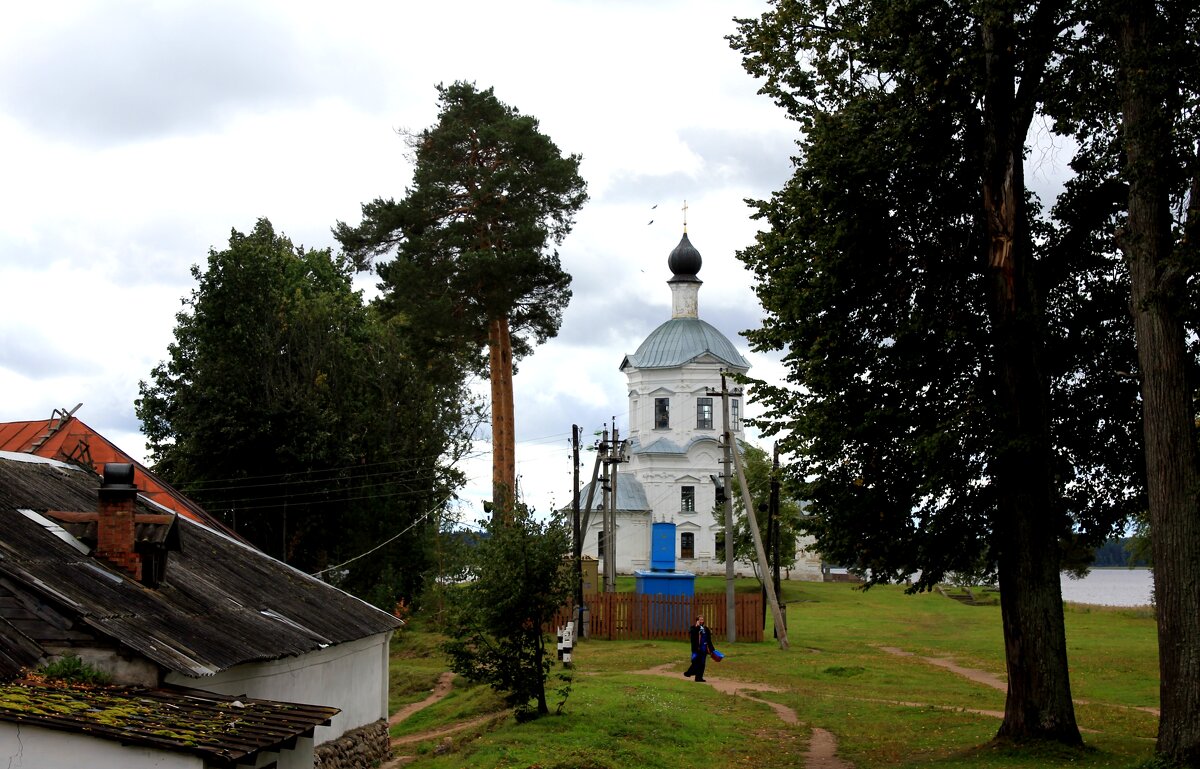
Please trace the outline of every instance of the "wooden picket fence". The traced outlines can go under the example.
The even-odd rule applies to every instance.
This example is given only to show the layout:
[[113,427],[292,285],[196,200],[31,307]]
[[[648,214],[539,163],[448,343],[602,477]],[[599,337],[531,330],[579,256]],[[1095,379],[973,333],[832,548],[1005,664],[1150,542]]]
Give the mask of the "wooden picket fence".
[[[590,615],[590,638],[610,640],[640,640],[644,639],[689,640],[688,630],[696,616],[702,614],[714,637],[719,639],[727,636],[727,602],[725,593],[710,593],[687,596],[646,595],[634,593],[597,593],[583,596]],[[735,593],[734,600],[736,636],[739,641],[763,641],[762,615],[763,607],[761,593]],[[570,606],[560,609],[554,620],[555,628],[575,619],[575,608]]]

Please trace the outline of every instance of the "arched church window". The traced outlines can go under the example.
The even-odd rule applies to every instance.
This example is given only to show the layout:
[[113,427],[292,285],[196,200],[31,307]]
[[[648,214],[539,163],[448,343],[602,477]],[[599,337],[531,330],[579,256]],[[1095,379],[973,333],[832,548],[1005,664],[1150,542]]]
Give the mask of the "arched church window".
[[665,397],[654,398],[654,425],[655,429],[669,429],[670,425],[669,415],[670,407],[670,399]]

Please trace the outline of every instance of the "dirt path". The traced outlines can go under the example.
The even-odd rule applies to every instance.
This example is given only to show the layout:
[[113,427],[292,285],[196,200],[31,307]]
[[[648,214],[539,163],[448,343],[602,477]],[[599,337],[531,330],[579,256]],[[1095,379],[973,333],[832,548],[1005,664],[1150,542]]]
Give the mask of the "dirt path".
[[853,765],[837,756],[837,742],[835,736],[829,731],[819,728],[813,728],[810,740],[810,746],[805,758],[805,769],[853,769]]
[[490,713],[468,720],[455,723],[441,728],[393,738],[390,740],[393,748],[404,745],[409,745],[448,736],[486,723],[493,720],[501,719],[507,716],[507,712],[502,713]]
[[[715,666],[710,666],[705,683],[723,694],[741,697],[770,707],[784,724],[802,728],[797,714],[793,708],[753,695],[764,692],[783,692],[783,688],[768,684],[712,677]],[[837,755],[837,737],[825,729],[812,727],[804,769],[853,769],[853,765]],[[910,657],[945,669],[976,683],[1002,691],[1007,691],[1007,684],[1001,677],[986,671],[965,667],[948,658],[923,657],[896,647],[880,646],[881,651],[899,657]],[[417,743],[442,738],[484,724],[506,714],[491,714],[441,728],[392,739],[394,750]],[[414,713],[439,701],[450,692],[454,673],[446,672],[441,675],[431,693],[422,701],[405,706],[389,718],[389,726],[399,723]],[[633,672],[637,674],[677,678],[682,674],[676,663],[666,663],[652,668]],[[413,756],[399,755],[383,765],[380,769],[394,769],[415,760]],[[965,708],[949,708],[958,711],[1003,719],[1003,712]],[[926,703],[887,701],[895,705],[923,708],[932,706]],[[1157,708],[1135,708],[1157,714]]]
[[[960,666],[952,660],[943,658],[919,657],[913,653],[894,647],[880,646],[880,650],[896,656],[907,657],[915,657],[923,662],[945,668],[974,682],[994,688],[1001,691],[1007,691],[1007,684],[1005,680],[989,672]],[[1109,703],[1109,707],[1121,708],[1145,712],[1158,716],[1160,710],[1155,707],[1133,706],[1126,706]],[[974,710],[967,711],[992,716],[1003,719],[1005,713],[996,711]],[[1090,701],[1082,699],[1075,699],[1074,703],[1084,705],[1095,704]],[[928,706],[916,703],[897,703],[922,707]]]
[[[1007,683],[996,675],[981,670],[962,667],[952,660],[943,658],[919,657],[924,662],[947,669],[974,682],[1007,692]],[[880,646],[880,650],[892,655],[904,657],[917,657],[914,653],[894,647]]]
[[[772,709],[786,725],[799,726],[800,722],[794,709],[779,703],[753,696],[754,692],[783,692],[781,687],[755,682],[747,682],[713,677],[712,672],[715,666],[709,666],[705,681],[714,689],[728,695],[739,696],[766,705]],[[806,756],[804,769],[853,769],[853,765],[837,756],[837,741],[835,736],[827,730],[814,727],[811,731],[808,751]],[[677,678],[681,672],[674,663],[667,663],[650,669],[633,672],[637,674],[662,676]]]
[[452,687],[454,673],[447,671],[440,675],[431,693],[422,701],[408,704],[389,717],[388,722],[389,727],[401,722],[413,714],[439,701],[448,695]]
[[[713,689],[729,695],[739,696],[767,705],[772,708],[784,723],[794,725],[799,723],[797,715],[793,709],[781,704],[751,696],[750,692],[782,692],[781,688],[765,684],[713,678],[711,674],[714,666],[710,666],[707,672],[708,676],[705,680]],[[654,675],[678,678],[681,674],[674,663],[667,663],[650,669],[631,672],[641,675]]]
[[[390,741],[393,751],[393,758],[381,765],[380,769],[396,769],[415,760],[415,756],[405,754],[402,748],[417,743],[441,738],[482,725],[491,720],[506,717],[506,713],[499,714],[493,713],[440,728],[394,738]],[[424,700],[405,706],[389,717],[388,722],[389,727],[401,722],[417,712],[434,704],[444,698],[451,692],[454,672],[444,672],[439,677],[434,688]]]
[[[406,754],[404,748],[422,742],[439,739],[486,723],[490,720],[497,718],[497,714],[491,714],[441,728],[391,739],[393,758],[382,765],[379,769],[397,769],[415,760],[415,756]],[[799,726],[798,716],[793,709],[779,703],[753,696],[757,692],[779,692],[784,690],[779,687],[755,682],[747,682],[711,677],[711,672],[706,682],[714,689],[728,695],[739,696],[769,706],[784,724]],[[853,769],[853,765],[837,757],[837,742],[833,734],[824,729],[813,728],[804,769]],[[443,699],[451,690],[454,673],[446,672],[441,675],[431,693],[424,700],[404,706],[388,719],[389,726],[399,723],[419,711]],[[667,663],[651,669],[633,672],[638,674],[671,677],[679,676],[675,663]]]

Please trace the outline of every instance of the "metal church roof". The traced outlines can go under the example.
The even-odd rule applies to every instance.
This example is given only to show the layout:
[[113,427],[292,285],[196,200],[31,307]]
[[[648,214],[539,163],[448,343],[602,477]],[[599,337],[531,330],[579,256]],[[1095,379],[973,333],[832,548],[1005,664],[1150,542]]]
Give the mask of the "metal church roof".
[[664,437],[658,438],[643,446],[639,438],[635,437],[630,440],[630,454],[639,454],[687,455],[694,445],[701,443],[718,444],[715,435],[692,436],[685,447]]
[[631,366],[638,369],[655,368],[669,368],[681,366],[708,354],[731,367],[744,370],[749,369],[749,364],[724,335],[710,324],[698,318],[681,317],[668,320],[652,332],[632,355],[627,355],[620,366],[621,371]]
[[[648,511],[650,508],[644,487],[631,473],[622,472],[618,474],[617,487],[617,496],[615,509],[619,511]],[[580,495],[580,504],[581,510],[586,507],[588,490],[591,484],[587,483],[582,487]],[[592,502],[592,511],[595,512],[601,509],[602,497],[598,487]]]

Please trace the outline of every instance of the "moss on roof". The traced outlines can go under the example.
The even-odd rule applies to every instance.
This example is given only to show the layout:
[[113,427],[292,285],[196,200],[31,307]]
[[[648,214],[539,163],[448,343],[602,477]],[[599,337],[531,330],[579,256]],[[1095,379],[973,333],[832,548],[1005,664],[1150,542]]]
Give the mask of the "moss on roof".
[[207,760],[230,765],[261,750],[275,750],[296,737],[311,734],[315,726],[327,723],[339,709],[264,700],[241,699],[199,691],[87,685],[50,679],[36,673],[27,673],[23,679],[0,685],[0,720],[27,723],[104,738],[203,755]]

